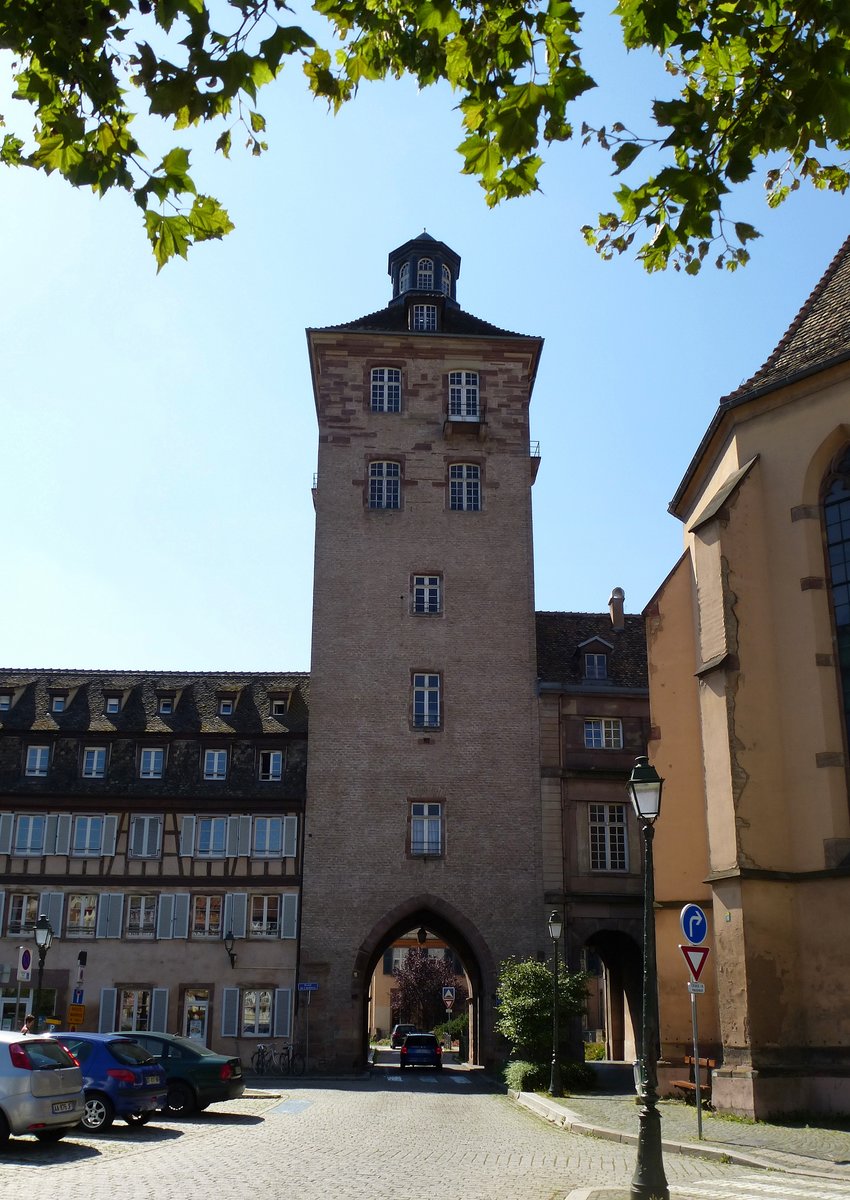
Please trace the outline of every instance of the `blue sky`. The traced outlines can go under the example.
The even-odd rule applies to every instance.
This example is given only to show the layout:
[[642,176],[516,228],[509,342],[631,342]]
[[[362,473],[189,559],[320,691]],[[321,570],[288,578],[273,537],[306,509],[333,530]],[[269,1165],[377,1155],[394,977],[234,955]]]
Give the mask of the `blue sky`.
[[[155,134],[163,146],[193,144],[193,175],[227,205],[238,228],[224,242],[199,248],[157,276],[133,201],[117,195],[101,200],[26,172],[4,173],[4,268],[0,282],[3,354],[3,587],[0,593],[0,658],[5,666],[206,670],[309,668],[313,517],[310,489],[316,456],[316,428],[304,328],[345,321],[383,306],[390,296],[386,254],[424,228],[463,256],[457,296],[465,309],[497,325],[546,338],[532,404],[532,437],[541,441],[542,466],[533,492],[537,608],[604,611],[612,586],[624,587],[629,611],[640,610],[681,553],[682,529],[665,509],[720,399],[768,356],[847,234],[846,199],[802,192],[776,213],[767,210],[758,185],[735,201],[736,215],[754,220],[764,235],[746,271],[646,276],[632,259],[604,264],[584,244],[578,228],[607,206],[608,166],[601,153],[571,145],[550,150],[540,195],[488,210],[476,181],[459,175],[460,124],[447,88],[420,93],[408,82],[371,85],[336,119],[308,97],[296,67],[262,94],[259,106],[268,118],[270,151],[258,161],[236,152],[229,164],[208,152],[216,135]],[[637,119],[636,99],[663,85],[651,64],[616,53],[616,41],[600,21],[587,60],[606,87],[586,100],[579,120]]]

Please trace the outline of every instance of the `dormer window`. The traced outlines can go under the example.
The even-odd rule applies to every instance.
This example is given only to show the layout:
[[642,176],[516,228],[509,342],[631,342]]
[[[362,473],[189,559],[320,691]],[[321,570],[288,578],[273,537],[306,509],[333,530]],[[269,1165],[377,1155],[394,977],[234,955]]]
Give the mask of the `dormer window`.
[[441,269],[441,290],[444,295],[450,295],[451,291],[451,273],[449,269],[446,265],[443,265]]
[[158,698],[158,711],[159,715],[172,715],[174,711],[174,699],[173,695],[163,695]]
[[584,673],[587,680],[604,680],[608,678],[607,667],[607,655],[603,653],[585,653],[584,658],[585,669]]
[[410,327],[412,331],[437,331],[437,305],[421,304],[411,305],[410,316]]
[[234,710],[234,701],[233,697],[227,696],[222,696],[218,698],[218,715],[223,716],[229,716],[233,714]]
[[52,693],[50,699],[50,711],[57,714],[64,712],[67,704],[67,693],[64,692],[60,693]]
[[6,691],[2,691],[0,694],[0,712],[8,711],[11,709],[13,701],[13,696],[12,692]]
[[287,713],[289,705],[289,694],[283,694],[271,698],[271,715],[274,717],[283,717]]
[[433,290],[434,284],[434,267],[433,260],[429,258],[422,258],[418,260],[417,271],[417,290],[426,291]]
[[121,708],[121,696],[117,694],[104,696],[104,712],[108,715],[119,713]]

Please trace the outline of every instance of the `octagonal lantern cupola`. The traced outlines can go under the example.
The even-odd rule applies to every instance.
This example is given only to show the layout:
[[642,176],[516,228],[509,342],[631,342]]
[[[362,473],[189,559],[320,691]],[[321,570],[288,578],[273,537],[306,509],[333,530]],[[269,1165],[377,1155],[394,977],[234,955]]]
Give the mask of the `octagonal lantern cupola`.
[[456,296],[456,284],[460,269],[460,256],[444,243],[436,240],[424,230],[419,236],[410,240],[390,253],[388,257],[388,272],[392,280],[393,290],[391,305],[408,305],[413,298],[436,298],[446,307],[459,308]]

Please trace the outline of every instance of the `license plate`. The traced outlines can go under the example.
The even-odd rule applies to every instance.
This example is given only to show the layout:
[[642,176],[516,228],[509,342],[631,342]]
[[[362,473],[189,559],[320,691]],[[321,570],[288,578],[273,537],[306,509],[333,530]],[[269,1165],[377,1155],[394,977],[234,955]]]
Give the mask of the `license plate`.
[[147,1082],[152,1086],[159,1086],[162,1081],[161,1077],[157,1075],[152,1075],[148,1077]]
[[55,1114],[74,1111],[76,1106],[75,1101],[57,1102],[52,1103],[52,1112]]

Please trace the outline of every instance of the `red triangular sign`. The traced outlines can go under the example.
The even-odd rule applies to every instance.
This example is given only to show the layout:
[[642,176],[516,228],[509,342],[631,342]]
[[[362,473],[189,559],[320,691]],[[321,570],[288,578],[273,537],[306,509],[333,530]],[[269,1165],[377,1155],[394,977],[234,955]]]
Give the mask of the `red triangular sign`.
[[685,959],[692,977],[694,981],[698,981],[706,961],[709,954],[709,948],[704,946],[680,945],[679,947]]

